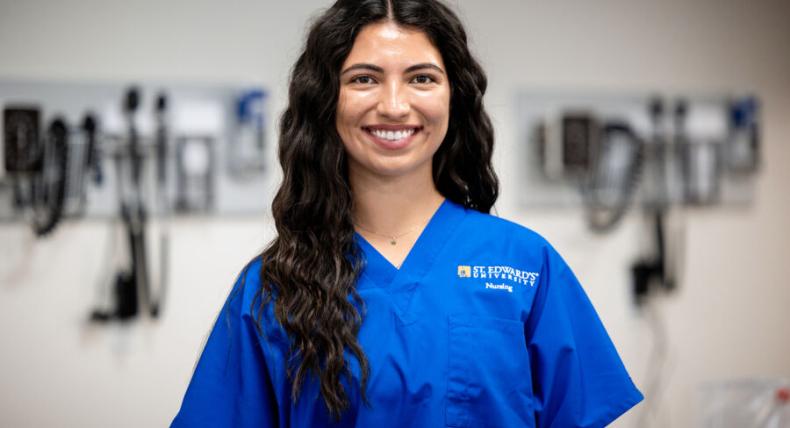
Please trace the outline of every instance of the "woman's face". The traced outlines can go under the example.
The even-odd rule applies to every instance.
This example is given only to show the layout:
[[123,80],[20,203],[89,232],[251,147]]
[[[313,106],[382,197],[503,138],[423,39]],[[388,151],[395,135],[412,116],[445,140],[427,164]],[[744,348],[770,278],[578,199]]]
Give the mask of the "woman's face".
[[403,27],[388,21],[365,26],[357,36],[351,51],[341,68],[339,97],[336,118],[337,131],[349,156],[349,167],[352,175],[373,175],[381,177],[392,177],[422,173],[431,178],[432,158],[447,133],[449,118],[450,88],[441,54],[423,32]]

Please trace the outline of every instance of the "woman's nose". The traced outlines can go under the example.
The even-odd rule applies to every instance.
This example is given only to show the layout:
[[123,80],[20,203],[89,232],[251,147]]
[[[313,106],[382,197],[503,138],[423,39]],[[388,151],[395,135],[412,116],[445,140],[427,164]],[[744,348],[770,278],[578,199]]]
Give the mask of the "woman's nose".
[[406,89],[398,82],[387,84],[381,94],[378,106],[378,113],[384,116],[395,119],[401,118],[408,115],[410,110],[410,106]]

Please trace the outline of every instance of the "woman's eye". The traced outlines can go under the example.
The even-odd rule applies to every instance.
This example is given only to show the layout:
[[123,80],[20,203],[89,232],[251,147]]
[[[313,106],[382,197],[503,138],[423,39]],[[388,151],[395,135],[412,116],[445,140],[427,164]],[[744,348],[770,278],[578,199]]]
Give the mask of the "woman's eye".
[[427,75],[418,75],[414,77],[414,79],[415,83],[422,84],[432,83],[436,81],[431,76]]
[[363,75],[359,76],[357,76],[352,79],[350,83],[355,83],[366,84],[373,83],[373,80],[371,76]]

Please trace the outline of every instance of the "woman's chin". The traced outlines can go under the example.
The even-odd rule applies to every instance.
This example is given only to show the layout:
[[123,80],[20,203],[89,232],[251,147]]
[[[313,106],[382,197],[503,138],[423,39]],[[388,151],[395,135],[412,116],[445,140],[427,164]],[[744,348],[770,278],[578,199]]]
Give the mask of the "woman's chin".
[[[417,163],[412,160],[406,159],[400,159],[397,157],[389,157],[378,159],[374,162],[362,164],[351,165],[351,173],[361,177],[368,176],[388,180],[395,179],[416,178],[424,176],[426,180],[432,180],[430,166],[430,162],[424,163]],[[356,168],[358,174],[354,174]]]

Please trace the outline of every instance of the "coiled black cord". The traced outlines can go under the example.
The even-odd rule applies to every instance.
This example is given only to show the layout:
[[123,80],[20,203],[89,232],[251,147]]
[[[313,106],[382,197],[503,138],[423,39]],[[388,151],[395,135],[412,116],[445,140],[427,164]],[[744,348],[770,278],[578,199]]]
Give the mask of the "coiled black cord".
[[68,128],[65,121],[61,118],[54,119],[48,129],[43,148],[42,165],[40,172],[32,176],[31,197],[31,207],[33,212],[32,225],[35,234],[40,237],[47,235],[53,231],[63,216],[65,198],[67,187],[67,177],[69,157],[68,134]]
[[[586,219],[591,230],[598,233],[605,233],[611,231],[626,214],[640,181],[644,158],[644,143],[627,124],[616,122],[606,123],[601,131],[600,148],[596,163],[597,167],[591,169],[581,187]],[[601,161],[612,148],[614,139],[623,137],[631,146],[632,156],[627,165],[623,185],[616,187],[617,197],[613,204],[603,200],[602,191],[611,190],[611,187],[605,185],[606,174],[602,167]]]

